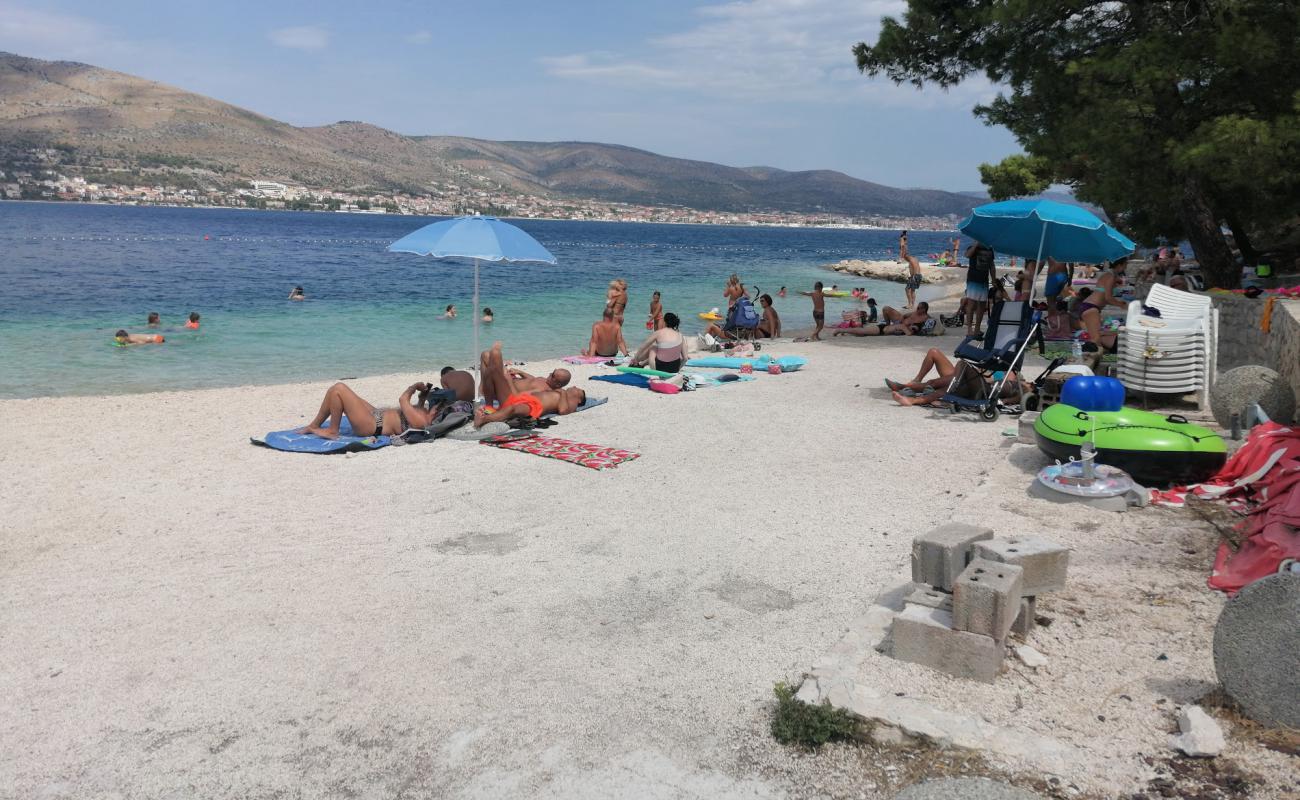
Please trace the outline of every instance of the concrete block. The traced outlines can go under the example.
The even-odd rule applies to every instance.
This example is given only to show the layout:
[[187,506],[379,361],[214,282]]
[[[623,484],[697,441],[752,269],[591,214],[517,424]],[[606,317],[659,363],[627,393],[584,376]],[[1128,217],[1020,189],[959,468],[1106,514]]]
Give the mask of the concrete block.
[[1022,567],[1023,579],[1021,591],[1024,596],[1035,596],[1045,592],[1063,589],[1066,581],[1069,555],[1069,548],[1047,540],[1030,536],[1013,536],[975,544],[973,557]]
[[1018,566],[975,558],[960,575],[955,584],[953,594],[953,619],[955,629],[983,635],[1000,640],[1006,637],[1020,611],[1021,586],[1023,579],[1023,570]]
[[917,584],[912,592],[905,598],[905,602],[952,612],[952,594],[923,584]]
[[973,543],[994,538],[992,529],[960,523],[949,523],[914,538],[912,550],[912,578],[914,582],[930,585],[950,592],[957,577],[970,561]]
[[1036,596],[1021,597],[1018,615],[1012,625],[1011,633],[1023,639],[1028,637],[1035,627],[1036,605]]
[[1027,444],[1037,444],[1034,426],[1039,414],[1039,412],[1023,412],[1018,420],[1017,437],[1017,442]]
[[943,610],[909,604],[895,616],[884,651],[896,659],[925,666],[956,677],[992,683],[1000,671],[1005,651],[1004,644],[987,636],[956,630],[952,626],[952,614]]
[[1248,717],[1266,726],[1300,728],[1300,672],[1297,668],[1297,655],[1300,651],[1300,574],[1286,572],[1267,576],[1248,585],[1224,606],[1214,631],[1213,656],[1217,677],[1229,695],[1237,702]]

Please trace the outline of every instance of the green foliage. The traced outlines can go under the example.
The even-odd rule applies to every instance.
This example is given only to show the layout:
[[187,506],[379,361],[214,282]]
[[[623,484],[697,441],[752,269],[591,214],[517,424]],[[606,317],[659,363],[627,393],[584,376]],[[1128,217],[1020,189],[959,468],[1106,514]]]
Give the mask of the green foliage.
[[1046,190],[1053,183],[1053,174],[1051,164],[1046,158],[1021,155],[1012,155],[995,165],[982,163],[979,167],[982,183],[986,186],[992,199],[998,201],[1029,195],[1036,195]]
[[771,725],[772,734],[780,743],[802,745],[814,749],[831,741],[852,739],[857,731],[857,722],[847,710],[832,707],[826,700],[820,705],[810,705],[796,699],[794,689],[783,682],[775,684],[774,691],[777,702]]
[[[974,110],[984,121],[1009,128],[1031,159],[1041,159],[1054,179],[1072,186],[1080,199],[1097,204],[1139,240],[1190,237],[1209,279],[1218,285],[1233,285],[1239,275],[1220,232],[1221,222],[1237,220],[1264,234],[1300,214],[1299,172],[1300,4],[1287,0],[910,0],[903,20],[885,19],[877,43],[853,48],[861,71],[904,82],[950,86],[979,73],[1005,88],[994,101]],[[985,176],[998,191],[1015,192],[1045,173],[1005,162]]]

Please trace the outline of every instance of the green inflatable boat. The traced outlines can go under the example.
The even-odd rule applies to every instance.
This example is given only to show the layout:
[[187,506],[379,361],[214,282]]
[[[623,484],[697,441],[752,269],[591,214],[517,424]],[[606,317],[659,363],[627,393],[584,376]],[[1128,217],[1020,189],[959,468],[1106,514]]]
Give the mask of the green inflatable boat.
[[1221,437],[1208,429],[1191,423],[1179,415],[1168,416],[1127,407],[1108,412],[1084,412],[1075,407],[1058,403],[1045,409],[1035,422],[1035,437],[1040,450],[1062,462],[1079,457],[1080,446],[1091,437],[1097,450],[1097,462],[1121,468],[1146,485],[1183,485],[1203,481],[1217,472],[1227,460],[1227,448]]

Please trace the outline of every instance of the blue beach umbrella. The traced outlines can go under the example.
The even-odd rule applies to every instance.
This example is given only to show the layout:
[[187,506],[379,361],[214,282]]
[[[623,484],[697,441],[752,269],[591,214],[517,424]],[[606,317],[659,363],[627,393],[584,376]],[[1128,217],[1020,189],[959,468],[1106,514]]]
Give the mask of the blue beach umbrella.
[[1132,254],[1136,244],[1085,208],[1047,200],[1024,199],[998,202],[977,207],[958,227],[966,235],[991,247],[998,252],[1034,259],[1038,264],[1046,256],[1065,262],[1098,263],[1115,260]]
[[442,259],[457,259],[472,260],[474,264],[473,336],[475,360],[479,353],[479,326],[481,313],[479,307],[479,265],[480,261],[497,262],[538,262],[550,264],[558,263],[556,257],[534,238],[517,227],[494,217],[474,215],[458,217],[426,225],[389,245],[387,251],[410,253]]

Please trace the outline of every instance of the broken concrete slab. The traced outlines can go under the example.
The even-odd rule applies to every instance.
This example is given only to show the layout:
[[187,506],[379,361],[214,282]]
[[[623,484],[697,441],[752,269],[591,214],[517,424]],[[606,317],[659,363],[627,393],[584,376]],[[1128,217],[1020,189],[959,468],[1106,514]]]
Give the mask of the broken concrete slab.
[[1031,596],[1064,588],[1067,576],[1069,556],[1069,548],[1043,538],[1031,536],[1014,536],[978,542],[974,546],[973,557],[1019,566],[1023,571],[1022,595]]
[[952,619],[956,629],[986,636],[996,640],[1004,640],[1019,613],[1023,570],[1019,566],[974,558],[954,584]]
[[1025,665],[1035,669],[1047,665],[1048,659],[1040,652],[1034,648],[1028,645],[1019,645],[1014,648],[1016,655]]
[[973,542],[992,539],[993,529],[960,523],[948,523],[914,538],[912,550],[912,578],[914,582],[925,584],[950,592],[957,577],[970,561]]
[[1213,757],[1219,755],[1226,745],[1222,732],[1217,722],[1198,706],[1187,706],[1179,711],[1178,720],[1180,735],[1170,736],[1170,746],[1189,756],[1198,757]]
[[1237,702],[1248,717],[1264,725],[1300,728],[1300,671],[1297,667],[1297,655],[1300,651],[1300,573],[1278,573],[1251,583],[1224,606],[1215,628],[1213,643],[1213,654],[1216,673],[1226,692]]
[[1005,651],[1003,643],[990,637],[954,629],[952,613],[923,606],[908,605],[904,610],[896,615],[888,636],[882,646],[882,651],[896,659],[926,666],[952,676],[991,683],[1000,671]]

